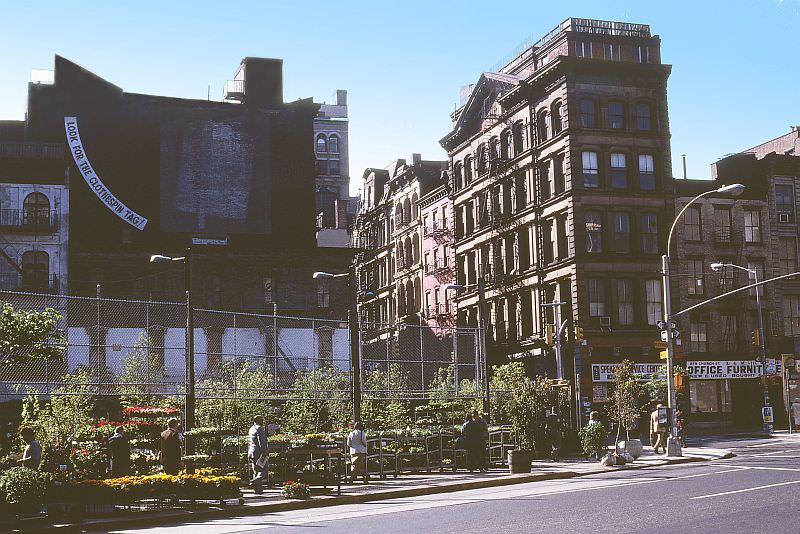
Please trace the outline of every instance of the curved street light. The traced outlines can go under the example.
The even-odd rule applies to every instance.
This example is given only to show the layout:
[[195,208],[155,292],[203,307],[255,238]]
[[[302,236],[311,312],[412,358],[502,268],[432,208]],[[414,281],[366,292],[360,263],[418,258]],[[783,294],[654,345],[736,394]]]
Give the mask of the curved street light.
[[676,418],[676,396],[674,378],[674,348],[670,291],[669,265],[671,245],[673,234],[678,222],[689,207],[700,198],[716,194],[722,194],[737,197],[744,191],[745,185],[738,183],[729,185],[724,185],[715,189],[703,192],[693,198],[682,208],[673,221],[668,235],[666,252],[662,257],[662,273],[663,281],[662,285],[663,295],[663,329],[666,333],[667,353],[667,382],[668,396],[667,401],[671,417],[670,434],[667,440],[667,456],[682,456],[680,444],[677,437]]

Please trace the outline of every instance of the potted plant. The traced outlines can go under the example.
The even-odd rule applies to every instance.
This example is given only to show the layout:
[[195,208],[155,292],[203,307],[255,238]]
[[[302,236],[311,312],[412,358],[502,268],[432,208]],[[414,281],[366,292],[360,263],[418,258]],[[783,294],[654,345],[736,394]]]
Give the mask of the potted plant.
[[517,448],[508,452],[508,465],[511,473],[529,473],[531,469],[531,464],[536,447],[536,425],[540,415],[546,406],[549,387],[548,379],[538,378],[533,380],[523,377],[519,380],[512,381],[511,390],[508,400],[509,404],[508,414],[510,418],[512,434],[516,442]]
[[[610,416],[617,424],[616,449],[618,454],[628,453],[634,460],[642,454],[643,447],[640,439],[630,439],[630,432],[635,426],[640,416],[639,407],[639,398],[642,392],[642,388],[634,371],[634,364],[629,360],[623,360],[622,364],[618,367],[615,373],[614,389],[610,397]],[[623,426],[625,430],[625,440],[620,442],[620,434]]]
[[580,443],[585,455],[590,457],[592,456],[596,459],[600,459],[607,451],[607,444],[608,432],[606,428],[602,423],[594,422],[583,427],[579,432]]

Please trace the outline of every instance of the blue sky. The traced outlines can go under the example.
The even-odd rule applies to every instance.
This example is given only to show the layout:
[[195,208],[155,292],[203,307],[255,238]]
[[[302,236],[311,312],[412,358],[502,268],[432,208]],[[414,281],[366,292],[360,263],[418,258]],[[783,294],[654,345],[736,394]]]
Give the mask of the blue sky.
[[224,81],[230,78],[244,55],[284,58],[285,100],[307,97],[331,101],[335,89],[349,90],[350,118],[351,191],[356,192],[365,166],[385,166],[392,160],[419,151],[425,159],[445,159],[438,141],[448,130],[460,87],[477,79],[530,35],[541,36],[569,16],[647,23],[662,39],[662,60],[674,66],[668,87],[674,175],[682,175],[680,156],[686,153],[690,177],[709,178],[709,165],[719,157],[788,132],[791,124],[800,124],[796,35],[800,14],[800,0],[749,0],[674,2],[621,1],[529,1],[481,2],[440,0],[392,2],[360,1],[242,1],[232,2],[17,2],[4,4],[0,26],[0,119],[23,118],[31,68],[52,68],[54,54],[60,53],[128,91],[204,99],[210,84],[212,98],[220,99]]

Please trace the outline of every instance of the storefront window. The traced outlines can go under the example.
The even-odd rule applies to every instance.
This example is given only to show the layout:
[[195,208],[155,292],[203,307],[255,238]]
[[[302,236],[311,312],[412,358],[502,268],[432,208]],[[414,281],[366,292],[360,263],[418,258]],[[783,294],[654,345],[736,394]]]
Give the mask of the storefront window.
[[731,404],[730,385],[730,380],[693,380],[689,382],[690,389],[691,407],[692,413],[730,413],[732,410]]

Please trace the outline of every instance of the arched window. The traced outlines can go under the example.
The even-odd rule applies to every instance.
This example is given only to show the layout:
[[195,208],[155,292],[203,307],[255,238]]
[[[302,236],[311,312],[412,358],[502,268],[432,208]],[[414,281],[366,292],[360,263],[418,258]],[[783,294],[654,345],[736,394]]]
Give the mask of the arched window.
[[562,131],[563,127],[562,107],[562,102],[559,100],[552,104],[551,109],[551,124],[553,135],[556,135]]
[[541,143],[545,141],[549,138],[549,132],[547,120],[547,110],[543,109],[537,113],[537,128],[538,142]]
[[411,220],[416,220],[418,217],[418,196],[416,192],[415,191],[412,195],[411,200]]
[[414,263],[417,264],[420,259],[420,243],[418,235],[414,234],[412,238],[413,258]]
[[23,224],[37,226],[48,226],[50,218],[50,202],[46,195],[38,192],[34,192],[26,196],[23,202]]
[[47,252],[41,251],[25,251],[22,257],[22,283],[23,289],[33,291],[43,291],[49,289],[49,256]]
[[502,132],[501,137],[500,150],[502,159],[507,159],[511,156],[512,143],[511,132],[508,128]]
[[463,166],[461,162],[454,164],[454,186],[455,190],[460,190],[464,186],[463,181]]
[[421,282],[418,276],[414,281],[414,293],[415,309],[419,309],[422,304],[421,287]]
[[402,241],[397,244],[397,266],[399,270],[405,269],[405,255]]
[[410,315],[414,313],[417,308],[417,304],[415,301],[414,287],[412,282],[408,281],[405,286],[407,307],[406,311],[406,315]]
[[481,143],[478,147],[476,154],[477,162],[477,168],[479,175],[485,173],[487,168],[486,161],[486,143]]
[[398,296],[397,301],[398,311],[398,315],[403,318],[406,314],[406,297],[404,285],[401,283],[398,287],[397,292]]
[[321,134],[316,137],[316,153],[328,153],[328,144],[325,135]]
[[404,242],[404,252],[406,260],[406,266],[408,267],[414,263],[414,257],[412,243],[411,239],[407,237]]
[[524,148],[524,127],[522,121],[519,121],[514,124],[513,129],[513,133],[514,155],[516,156],[523,152]]
[[335,133],[328,138],[328,153],[339,154],[339,138]]
[[403,203],[403,220],[404,224],[408,224],[412,219],[411,204],[410,199],[406,198]]
[[395,209],[395,227],[398,228],[402,226],[403,226],[403,210],[402,205],[399,201]]
[[490,139],[489,152],[489,161],[493,161],[500,158],[500,143],[498,137],[494,137]]
[[470,184],[473,179],[473,159],[470,155],[465,159],[464,166],[464,178],[465,186]]

